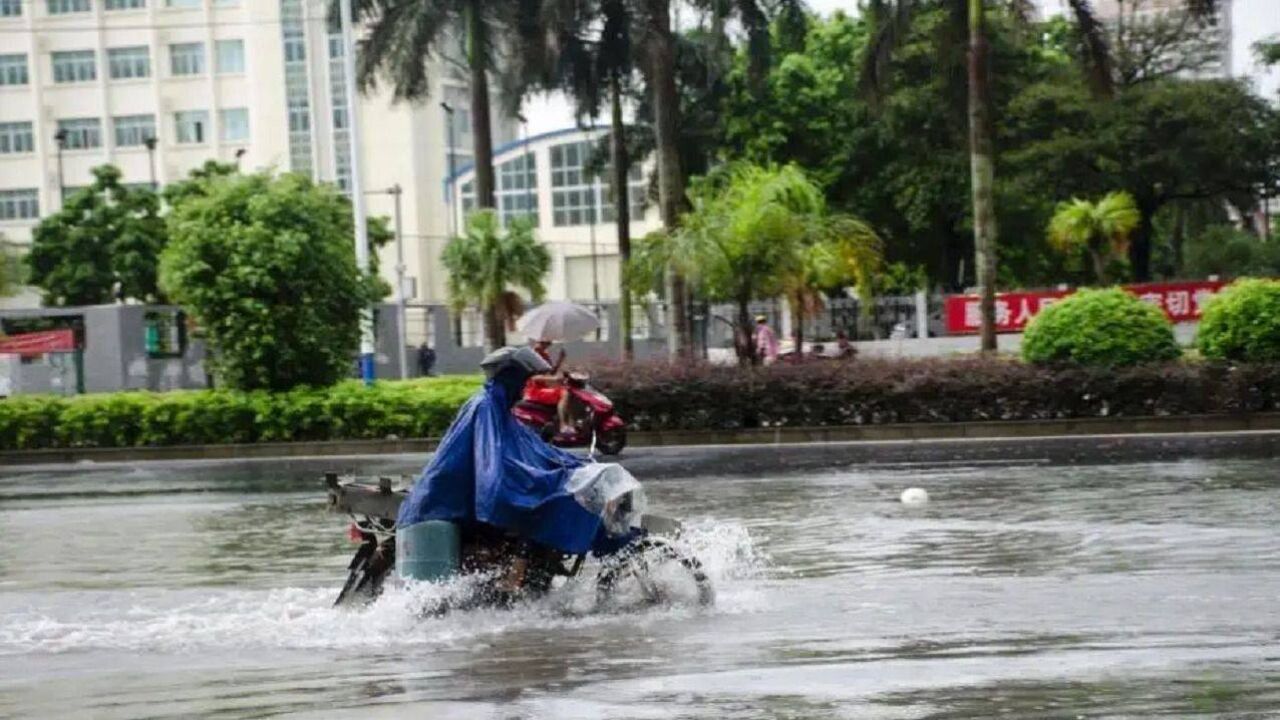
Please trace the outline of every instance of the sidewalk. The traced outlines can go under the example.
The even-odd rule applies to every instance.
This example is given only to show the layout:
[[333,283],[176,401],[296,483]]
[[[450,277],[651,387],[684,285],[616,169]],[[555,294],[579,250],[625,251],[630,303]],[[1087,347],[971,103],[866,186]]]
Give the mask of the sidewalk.
[[[993,441],[1011,441],[1003,445],[1023,448],[1061,438],[1070,456],[1089,452],[1090,447],[1104,444],[1119,447],[1113,440],[1147,438],[1142,444],[1158,452],[1162,446],[1173,450],[1191,436],[1241,439],[1233,444],[1265,456],[1280,456],[1280,412],[1233,416],[1180,416],[1137,418],[1099,418],[1056,420],[898,424],[801,428],[769,428],[723,431],[664,431],[631,433],[628,450],[658,447],[723,447],[740,454],[746,447],[759,448],[804,444],[866,447],[856,455],[873,461],[875,450],[903,446],[917,448],[907,453],[896,449],[891,456],[918,456],[921,446],[931,448],[924,456],[938,459],[950,453],[965,457],[998,459],[1005,450],[958,453],[962,445],[1001,447]],[[0,452],[0,466],[77,463],[137,462],[157,460],[214,460],[415,454],[431,452],[437,439],[402,439],[118,448],[79,448]],[[624,452],[624,457],[635,456],[636,452]]]

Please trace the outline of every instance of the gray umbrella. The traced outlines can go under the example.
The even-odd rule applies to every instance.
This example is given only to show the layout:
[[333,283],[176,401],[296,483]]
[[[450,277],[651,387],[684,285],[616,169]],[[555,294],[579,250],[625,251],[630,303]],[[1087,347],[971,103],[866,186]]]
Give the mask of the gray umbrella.
[[575,303],[564,301],[551,301],[540,305],[521,316],[516,325],[517,329],[528,338],[534,340],[560,341],[575,340],[595,331],[599,326],[599,320],[591,310]]

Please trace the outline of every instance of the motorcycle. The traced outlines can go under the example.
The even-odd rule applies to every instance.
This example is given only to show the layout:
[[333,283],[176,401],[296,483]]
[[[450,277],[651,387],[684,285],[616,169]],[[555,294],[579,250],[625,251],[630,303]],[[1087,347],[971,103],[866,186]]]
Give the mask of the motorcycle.
[[562,382],[565,393],[569,393],[571,406],[581,410],[573,425],[572,432],[564,434],[559,433],[559,419],[556,405],[540,402],[527,394],[515,407],[513,411],[518,420],[539,432],[545,441],[560,447],[596,447],[605,455],[617,455],[624,449],[627,439],[625,421],[616,414],[613,404],[608,398],[590,385],[588,374],[580,372],[565,372]]
[[[678,521],[644,512],[642,492],[631,492],[608,499],[596,488],[583,488],[574,492],[580,504],[600,514],[612,540],[592,552],[600,562],[593,563],[595,576],[585,581],[594,583],[596,604],[606,606],[616,598],[638,595],[647,604],[671,600],[679,589],[690,591],[700,606],[714,604],[715,591],[699,560],[678,545],[682,527]],[[518,599],[542,597],[552,590],[557,576],[569,579],[584,577],[585,554],[572,556],[527,541],[498,528],[477,523],[460,526],[459,575],[473,577],[477,582],[463,599],[443,602],[427,611],[430,615],[482,606],[505,606]],[[396,581],[396,517],[407,490],[393,490],[391,477],[371,479],[327,473],[325,479],[329,509],[352,517],[349,537],[360,544],[348,566],[348,576],[336,599],[335,606],[357,606],[371,602],[381,594],[389,579]]]

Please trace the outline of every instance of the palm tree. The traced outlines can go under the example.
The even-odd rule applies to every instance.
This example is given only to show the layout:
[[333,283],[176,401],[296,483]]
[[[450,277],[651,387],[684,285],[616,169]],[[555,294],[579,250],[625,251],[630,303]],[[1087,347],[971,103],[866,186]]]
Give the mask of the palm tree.
[[[671,0],[632,0],[638,31],[636,35],[642,58],[641,68],[647,79],[651,101],[658,176],[658,205],[664,228],[669,232],[675,231],[686,206],[684,173],[680,163],[680,98],[676,84],[677,37],[671,22]],[[766,3],[761,0],[700,0],[694,4],[708,11],[713,21],[723,28],[723,20],[733,16],[740,22],[748,37],[747,48],[752,60],[753,76],[761,77],[768,62],[769,42],[769,15],[764,11],[767,6],[780,13],[795,13],[804,4],[799,0]],[[671,356],[687,356],[692,346],[691,330],[685,310],[689,295],[683,275],[673,268],[668,271],[665,287],[669,305],[668,342]]]
[[630,280],[652,288],[666,268],[675,267],[709,299],[733,302],[736,307],[735,330],[740,363],[755,360],[749,304],[754,300],[784,295],[802,312],[818,303],[819,287],[831,287],[855,281],[862,287],[870,287],[870,276],[879,268],[881,241],[865,224],[853,217],[829,214],[820,188],[795,165],[776,167],[737,164],[720,167],[697,184],[691,192],[692,210],[684,215],[676,233],[661,232],[642,239],[628,273]]
[[[980,294],[981,324],[981,347],[984,352],[994,352],[997,348],[995,325],[995,297],[997,230],[994,191],[995,153],[993,139],[993,114],[991,92],[990,46],[987,36],[987,0],[948,0],[954,30],[965,29],[968,37],[968,57],[967,61],[969,138],[976,280]],[[926,4],[926,0],[872,0],[868,7],[875,35],[868,45],[864,63],[864,83],[877,92],[884,83],[888,64],[900,40],[909,29],[913,12]],[[1026,0],[998,0],[1018,14],[1025,14],[1028,8]]]
[[457,40],[455,33],[461,28],[471,99],[470,105],[475,164],[475,182],[477,205],[481,208],[495,208],[495,189],[488,72],[495,66],[495,39],[516,25],[522,4],[505,0],[348,0],[354,3],[357,17],[369,28],[359,45],[358,77],[362,88],[374,87],[380,78],[390,81],[396,100],[418,100],[428,96],[431,79],[427,66],[431,60],[449,62],[447,51]]
[[442,254],[442,261],[448,272],[447,293],[451,305],[459,311],[470,305],[479,305],[484,313],[485,338],[489,349],[498,349],[506,345],[506,332],[522,312],[523,304],[512,288],[523,288],[535,303],[545,296],[544,279],[550,267],[550,255],[545,245],[535,239],[530,222],[522,218],[512,220],[504,231],[494,211],[485,209],[468,216],[463,235],[450,239]]
[[1130,235],[1139,225],[1141,217],[1133,196],[1126,192],[1111,192],[1096,203],[1077,198],[1059,205],[1048,227],[1048,239],[1053,246],[1063,252],[1085,251],[1091,259],[1096,280],[1103,285],[1110,284],[1115,279],[1110,277],[1108,267],[1113,258],[1126,252]]
[[[632,36],[638,21],[628,0],[536,0],[533,7],[521,17],[515,60],[504,72],[505,93],[509,101],[517,103],[532,90],[561,90],[573,99],[579,123],[591,122],[598,116],[607,96],[610,112],[609,150],[612,197],[614,208],[620,266],[625,268],[631,257],[629,174],[631,165],[622,113],[622,99],[633,81],[634,63]],[[623,360],[633,358],[632,325],[632,298],[627,284],[623,282],[620,289],[621,327]]]

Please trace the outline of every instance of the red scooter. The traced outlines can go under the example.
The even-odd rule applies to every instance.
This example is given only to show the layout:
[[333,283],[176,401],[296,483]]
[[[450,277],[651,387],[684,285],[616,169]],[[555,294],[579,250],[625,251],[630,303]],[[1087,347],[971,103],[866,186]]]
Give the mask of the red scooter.
[[572,432],[565,434],[559,433],[559,419],[556,405],[537,401],[527,395],[517,404],[513,411],[517,419],[540,433],[548,442],[561,447],[578,447],[593,446],[606,455],[616,455],[622,451],[626,443],[626,423],[616,414],[612,401],[589,385],[589,375],[579,372],[565,372],[562,381],[564,392],[568,393],[575,417]]

